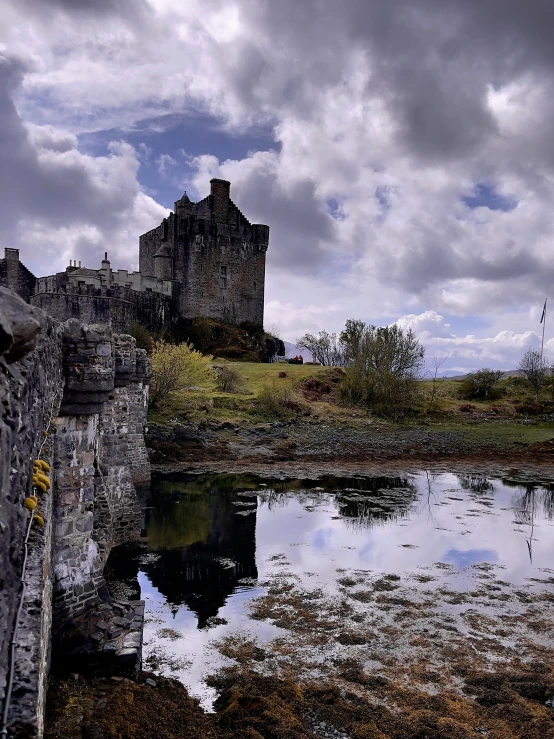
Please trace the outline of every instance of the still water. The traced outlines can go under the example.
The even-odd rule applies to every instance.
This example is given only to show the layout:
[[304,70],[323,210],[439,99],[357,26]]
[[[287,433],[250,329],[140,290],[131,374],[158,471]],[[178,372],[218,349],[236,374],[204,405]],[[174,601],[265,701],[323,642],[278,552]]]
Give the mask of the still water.
[[136,547],[120,547],[112,553],[107,571],[114,594],[134,592],[146,601],[144,665],[181,680],[208,710],[215,696],[203,679],[227,662],[213,643],[238,630],[252,634],[263,644],[284,632],[268,621],[253,620],[247,615],[250,601],[266,592],[268,582],[279,575],[296,578],[306,589],[322,589],[329,594],[338,593],[338,580],[350,571],[409,575],[448,566],[448,578],[455,589],[471,588],[472,569],[483,562],[502,568],[502,580],[518,585],[554,567],[554,483],[423,473],[395,477],[323,478],[312,480],[262,478],[251,475],[215,475],[168,477],[154,482],[145,505],[142,544]]

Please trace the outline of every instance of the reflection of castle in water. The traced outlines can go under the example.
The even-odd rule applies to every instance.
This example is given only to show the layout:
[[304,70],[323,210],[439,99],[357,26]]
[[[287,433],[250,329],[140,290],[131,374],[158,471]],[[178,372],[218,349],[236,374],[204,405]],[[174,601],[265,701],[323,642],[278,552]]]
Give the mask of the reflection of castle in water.
[[157,556],[141,566],[151,582],[166,598],[169,605],[178,607],[184,604],[197,615],[200,629],[212,617],[216,616],[228,597],[236,588],[239,580],[246,577],[257,578],[255,551],[256,506],[243,507],[244,500],[232,492],[213,491],[176,496],[157,495],[154,501],[155,505],[148,513],[146,522],[149,547]]

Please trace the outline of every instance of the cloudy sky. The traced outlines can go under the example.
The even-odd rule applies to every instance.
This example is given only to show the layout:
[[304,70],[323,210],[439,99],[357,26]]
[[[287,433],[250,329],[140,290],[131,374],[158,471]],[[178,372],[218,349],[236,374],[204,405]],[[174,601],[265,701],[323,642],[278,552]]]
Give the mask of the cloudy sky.
[[[0,0],[0,224],[4,246],[19,247],[24,261],[37,276],[64,269],[72,257],[95,268],[106,249],[114,267],[138,268],[138,235],[158,224],[185,188],[193,200],[206,196],[213,175],[232,181],[231,196],[251,221],[270,224],[266,295],[266,325],[291,342],[306,331],[339,330],[349,316],[382,325],[396,321],[414,328],[430,354],[450,354],[447,367],[462,370],[485,366],[513,368],[527,347],[540,345],[540,315],[554,279],[554,43],[554,3],[550,0],[343,0],[179,0]],[[546,329],[547,348],[554,358],[554,313]]]

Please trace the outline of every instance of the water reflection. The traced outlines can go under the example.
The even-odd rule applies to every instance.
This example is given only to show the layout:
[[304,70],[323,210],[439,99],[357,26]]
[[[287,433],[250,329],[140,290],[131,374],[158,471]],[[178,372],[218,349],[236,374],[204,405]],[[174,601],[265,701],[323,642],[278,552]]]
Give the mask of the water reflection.
[[[246,502],[235,493],[236,479],[216,478],[186,480],[179,483],[168,479],[154,487],[146,520],[148,548],[157,555],[147,559],[141,568],[151,582],[165,597],[168,604],[177,610],[183,603],[198,617],[198,625],[201,629],[218,611],[243,578],[258,578],[255,558],[256,500]],[[249,483],[246,479],[238,488],[250,490]]]
[[[414,476],[337,478],[330,475],[315,479],[260,478],[254,475],[211,475],[166,477],[154,481],[145,506],[144,536],[148,556],[139,556],[128,549],[124,555],[115,550],[108,567],[108,576],[123,578],[136,590],[136,575],[140,569],[175,615],[182,606],[195,615],[198,629],[210,625],[232,595],[257,586],[262,551],[279,551],[278,546],[303,547],[287,554],[293,569],[301,563],[311,570],[324,572],[329,562],[346,557],[340,550],[358,548],[349,565],[379,566],[380,551],[385,547],[392,567],[423,566],[440,560],[459,570],[478,562],[496,563],[507,559],[506,549],[517,545],[519,562],[523,552],[532,566],[539,522],[554,520],[554,484],[535,484],[508,479],[500,481],[477,475],[452,475],[424,473]],[[406,527],[406,535],[393,544],[392,527]],[[404,560],[398,553],[398,548],[419,550]],[[387,531],[384,539],[376,533],[383,528]],[[310,562],[309,548],[318,555]]]
[[372,526],[376,524],[408,517],[411,508],[418,497],[418,490],[413,481],[400,477],[377,477],[359,481],[356,487],[343,487],[336,499],[340,515],[346,518],[348,522],[362,528]]
[[[111,554],[106,573],[111,588],[121,581],[138,596],[138,582],[146,603],[145,660],[162,653],[171,659],[161,671],[176,676],[209,707],[214,696],[204,682],[205,675],[218,670],[222,659],[213,643],[240,630],[254,634],[261,643],[284,635],[273,622],[250,618],[251,601],[277,582],[339,598],[350,597],[368,609],[376,607],[363,599],[372,581],[386,575],[414,587],[432,588],[439,582],[449,589],[472,593],[494,578],[526,588],[530,577],[540,582],[554,562],[554,484],[544,481],[501,480],[471,475],[425,473],[380,477],[298,479],[262,478],[252,475],[202,475],[155,479],[144,507],[143,538],[139,545],[116,548]],[[173,659],[185,660],[180,667]]]
[[458,475],[458,479],[460,484],[463,489],[474,493],[481,494],[489,493],[494,491],[494,485],[492,481],[481,475]]

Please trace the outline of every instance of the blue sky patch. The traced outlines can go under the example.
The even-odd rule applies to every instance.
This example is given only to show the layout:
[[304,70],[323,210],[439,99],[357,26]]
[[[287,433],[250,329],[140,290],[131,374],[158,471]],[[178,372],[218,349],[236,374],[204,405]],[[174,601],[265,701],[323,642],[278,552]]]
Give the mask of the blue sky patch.
[[[106,154],[109,142],[123,140],[136,148],[141,158],[141,165],[138,175],[139,183],[161,204],[172,209],[174,201],[181,197],[184,188],[181,184],[195,173],[186,158],[208,154],[217,157],[220,162],[230,159],[239,160],[248,156],[250,152],[276,150],[281,147],[273,137],[271,127],[249,130],[248,134],[235,134],[223,129],[220,122],[210,116],[170,114],[138,122],[132,130],[110,129],[79,135],[79,145],[81,150],[97,156]],[[177,162],[176,167],[166,163],[164,174],[160,172],[159,160],[164,154]],[[204,197],[209,193],[195,193],[189,186],[187,190],[193,201]]]
[[474,209],[480,207],[485,207],[491,210],[499,210],[507,212],[513,210],[517,205],[517,201],[513,199],[504,197],[497,193],[493,185],[486,183],[477,183],[474,189],[474,194],[462,198],[463,202],[470,208]]
[[471,549],[466,551],[455,549],[449,549],[443,556],[441,560],[447,563],[451,564],[460,569],[479,562],[485,562],[492,563],[498,561],[498,556],[495,550],[489,549]]
[[341,221],[345,220],[345,216],[342,209],[342,204],[335,199],[330,199],[326,201],[326,205],[328,213],[336,220]]

